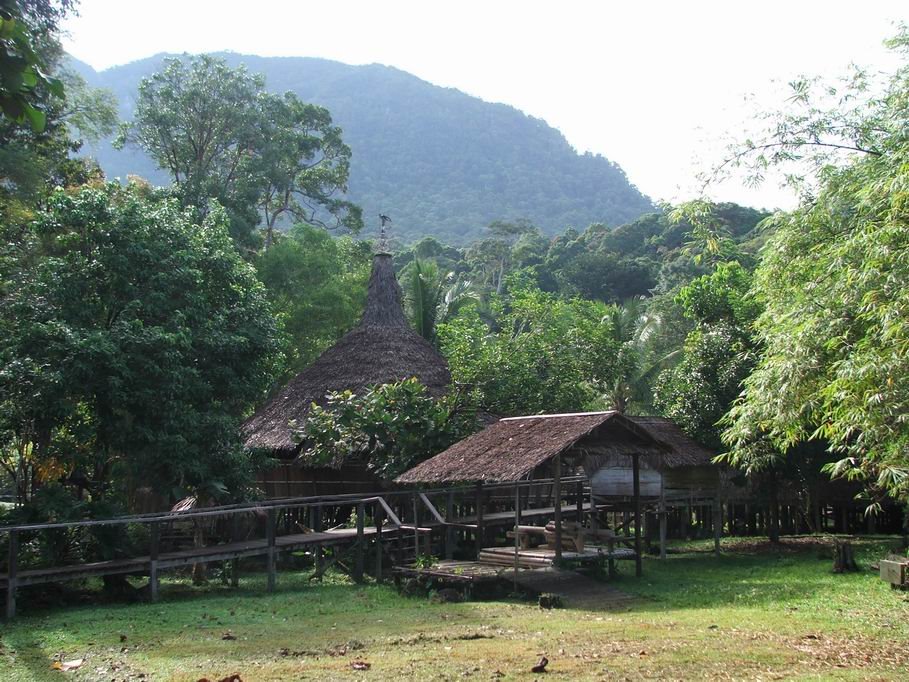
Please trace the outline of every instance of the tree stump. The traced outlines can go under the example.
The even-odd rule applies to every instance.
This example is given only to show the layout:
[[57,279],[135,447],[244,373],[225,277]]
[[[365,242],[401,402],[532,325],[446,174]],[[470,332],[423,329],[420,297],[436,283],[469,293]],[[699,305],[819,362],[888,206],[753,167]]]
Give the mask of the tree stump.
[[860,570],[855,560],[851,542],[846,541],[834,540],[834,556],[833,569],[834,573],[854,572]]

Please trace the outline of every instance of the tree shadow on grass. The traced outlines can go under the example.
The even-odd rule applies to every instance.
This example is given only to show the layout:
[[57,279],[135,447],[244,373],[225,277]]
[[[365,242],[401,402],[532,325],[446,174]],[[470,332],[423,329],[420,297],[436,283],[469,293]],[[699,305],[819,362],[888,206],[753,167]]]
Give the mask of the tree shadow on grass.
[[886,553],[888,539],[858,540],[856,549],[862,570],[856,573],[834,575],[832,568],[832,539],[820,537],[784,539],[778,546],[763,541],[733,542],[719,557],[701,552],[672,554],[665,560],[647,559],[644,564],[644,575],[639,579],[625,573],[612,583],[617,588],[637,597],[633,605],[634,611],[664,611],[674,609],[704,609],[728,607],[758,608],[797,605],[824,594],[832,601],[857,594],[868,587],[868,578],[876,575],[868,565]]

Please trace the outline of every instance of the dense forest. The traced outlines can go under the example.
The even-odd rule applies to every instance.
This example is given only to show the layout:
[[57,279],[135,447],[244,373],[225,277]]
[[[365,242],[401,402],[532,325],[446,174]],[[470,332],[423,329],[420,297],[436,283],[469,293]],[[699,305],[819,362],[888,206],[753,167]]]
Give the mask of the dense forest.
[[[461,246],[475,239],[485,225],[495,220],[530,219],[550,236],[569,225],[579,229],[595,222],[616,226],[653,209],[651,202],[636,189],[618,166],[603,157],[577,153],[556,129],[507,105],[488,103],[453,89],[437,87],[397,69],[380,65],[354,66],[312,58],[266,58],[228,53],[216,55],[233,68],[244,63],[251,73],[262,73],[271,93],[294,92],[301,100],[327,107],[353,153],[348,198],[362,207],[369,217],[384,211],[393,217],[397,237],[405,242],[427,235]],[[140,80],[161,68],[166,55],[159,56],[96,73],[89,66],[73,61],[72,66],[90,85],[110,89],[119,101],[121,118],[130,119]],[[168,179],[140,149],[116,151],[107,142],[90,148],[109,178],[140,175],[159,185]]]
[[[55,29],[71,3],[10,4],[5,19],[17,52],[0,54],[0,219],[0,466],[17,518],[77,518],[129,509],[139,487],[152,488],[172,502],[187,494],[211,501],[255,498],[254,474],[264,459],[240,446],[238,425],[274,390],[352,327],[362,312],[373,247],[362,231],[376,228],[378,209],[394,212],[397,270],[412,327],[446,355],[457,391],[437,402],[412,382],[373,388],[362,396],[334,396],[300,436],[336,455],[350,441],[377,448],[375,466],[389,475],[425,457],[478,424],[464,414],[508,415],[606,409],[668,416],[748,477],[789,477],[795,485],[823,472],[861,483],[868,506],[909,497],[907,246],[908,33],[890,41],[904,64],[872,90],[863,71],[847,75],[831,104],[832,87],[814,79],[795,82],[791,108],[768,114],[767,138],[742,141],[728,161],[760,177],[771,166],[783,166],[804,197],[797,210],[771,215],[745,207],[699,200],[654,210],[605,159],[576,156],[557,132],[507,107],[486,104],[383,67],[352,68],[313,60],[260,60],[214,55],[156,59],[84,78],[68,68]],[[113,137],[125,154],[116,173],[140,175],[122,183],[108,181],[83,146]],[[405,446],[370,436],[374,424],[414,423]],[[446,171],[416,163],[430,157]]]

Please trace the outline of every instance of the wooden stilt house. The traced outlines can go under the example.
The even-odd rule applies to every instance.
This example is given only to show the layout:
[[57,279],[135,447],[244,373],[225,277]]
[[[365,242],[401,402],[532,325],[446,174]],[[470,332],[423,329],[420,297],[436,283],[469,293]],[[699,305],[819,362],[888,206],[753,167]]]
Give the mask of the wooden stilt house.
[[404,314],[401,289],[396,279],[390,253],[377,253],[374,257],[365,310],[358,325],[276,393],[242,425],[242,434],[246,449],[266,450],[275,460],[275,466],[261,475],[260,482],[268,497],[279,497],[366,492],[381,489],[383,483],[368,471],[363,463],[348,463],[339,468],[309,466],[297,460],[302,447],[295,436],[292,421],[298,430],[303,427],[312,404],[325,404],[328,393],[350,390],[356,393],[368,387],[415,377],[436,397],[447,392],[451,379],[447,363],[438,351],[410,327]]
[[[690,439],[668,420],[648,417],[629,417],[614,411],[531,416],[502,419],[404,473],[396,481],[403,484],[439,485],[474,484],[477,488],[474,516],[458,520],[476,526],[477,556],[493,525],[520,527],[524,521],[554,521],[556,560],[561,558],[563,516],[571,515],[584,526],[593,530],[604,521],[604,512],[613,514],[612,526],[625,532],[629,543],[633,541],[638,574],[640,569],[643,506],[660,507],[662,543],[665,551],[666,491],[717,495],[719,480],[718,468],[711,464],[712,453]],[[488,506],[482,493],[483,486],[514,485],[513,504]],[[617,511],[626,517],[622,525],[615,519]],[[548,490],[535,483],[551,481]],[[572,477],[572,485],[564,485],[564,477]]]

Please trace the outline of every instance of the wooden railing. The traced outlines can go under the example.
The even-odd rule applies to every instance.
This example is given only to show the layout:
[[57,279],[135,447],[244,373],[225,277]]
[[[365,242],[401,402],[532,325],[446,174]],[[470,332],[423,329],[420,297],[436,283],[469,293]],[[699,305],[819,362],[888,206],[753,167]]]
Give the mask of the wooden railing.
[[[358,581],[364,576],[366,547],[370,540],[376,549],[375,576],[382,579],[384,554],[389,554],[392,564],[401,563],[407,554],[429,553],[421,540],[430,539],[433,530],[441,530],[446,554],[452,554],[457,533],[473,534],[479,550],[486,526],[506,525],[518,506],[518,516],[536,513],[528,504],[533,500],[552,500],[553,479],[540,479],[516,483],[456,486],[445,488],[386,491],[378,495],[337,495],[273,499],[256,502],[165,512],[128,515],[111,518],[0,526],[0,541],[6,539],[6,569],[0,573],[0,588],[6,587],[6,617],[15,615],[18,587],[95,576],[124,575],[149,575],[149,599],[158,600],[161,570],[218,561],[231,561],[231,583],[238,584],[240,558],[264,555],[268,590],[275,590],[278,553],[303,548],[312,550],[318,577],[327,569],[322,550],[326,547],[345,548],[355,551],[350,573]],[[95,533],[110,528],[122,539],[117,550],[97,560],[88,551],[76,560],[68,560],[65,552],[45,562],[23,561],[25,548],[39,542],[78,546],[102,543]],[[195,532],[193,547],[166,546],[165,537],[177,524]],[[562,490],[573,499],[579,510],[583,507],[584,477],[562,478]],[[199,543],[199,528],[206,524],[205,542]],[[431,499],[445,500],[444,515]],[[369,510],[372,523],[367,527]]]

